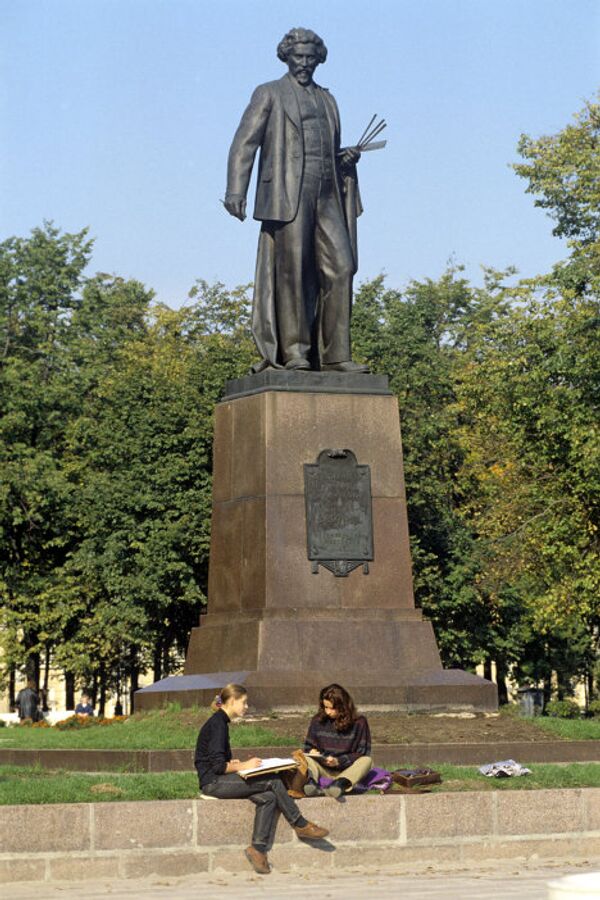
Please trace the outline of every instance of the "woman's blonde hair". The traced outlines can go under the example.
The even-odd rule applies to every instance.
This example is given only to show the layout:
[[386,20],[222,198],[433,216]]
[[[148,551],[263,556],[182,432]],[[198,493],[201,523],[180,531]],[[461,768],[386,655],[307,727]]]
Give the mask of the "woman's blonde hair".
[[232,698],[237,699],[247,695],[247,689],[242,685],[233,683],[229,683],[217,694],[211,705],[211,709],[215,711],[219,709]]

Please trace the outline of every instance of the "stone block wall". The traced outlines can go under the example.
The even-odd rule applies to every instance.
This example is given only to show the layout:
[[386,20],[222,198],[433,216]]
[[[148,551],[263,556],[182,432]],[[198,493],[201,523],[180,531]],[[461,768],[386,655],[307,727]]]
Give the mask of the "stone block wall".
[[[491,864],[496,860],[600,860],[600,789],[535,790],[350,797],[342,804],[323,797],[299,802],[305,816],[330,829],[330,837],[314,845],[302,843],[282,819],[278,824],[274,848],[270,854],[273,866],[282,871],[301,871],[309,868],[413,871]],[[0,807],[0,882],[100,879],[106,877],[138,878],[152,875],[173,876],[221,870],[246,870],[248,865],[242,854],[250,839],[254,808],[248,801],[181,800],[146,802],[119,802]]]

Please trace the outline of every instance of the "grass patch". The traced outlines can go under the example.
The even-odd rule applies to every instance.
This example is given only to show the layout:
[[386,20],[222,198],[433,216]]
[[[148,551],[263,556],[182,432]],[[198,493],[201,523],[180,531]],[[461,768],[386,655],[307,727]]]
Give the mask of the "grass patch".
[[[108,725],[62,731],[56,728],[18,727],[0,729],[0,748],[47,749],[193,749],[200,727],[212,713],[209,709],[190,709],[182,711],[166,709],[135,715],[123,721]],[[241,722],[231,724],[230,733],[232,747],[273,746],[284,746],[289,743],[288,738],[277,734],[261,724]]]
[[104,773],[96,775],[80,773],[52,772],[36,767],[0,767],[0,805],[15,804],[38,804],[180,799],[195,797],[198,793],[198,779],[194,772],[175,773],[113,774]]
[[539,717],[534,720],[537,725],[546,732],[558,737],[569,740],[600,740],[600,719],[595,718],[589,719],[572,720],[546,717]]
[[[198,797],[198,782],[195,772],[124,774],[87,774],[44,770],[38,767],[0,766],[0,805],[39,804],[187,799]],[[486,791],[493,790],[526,790],[546,788],[571,788],[600,787],[600,764],[543,765],[532,764],[533,775],[516,778],[498,779],[481,776],[475,767],[438,766],[443,778],[442,784],[432,786],[432,792]]]
[[490,778],[481,775],[476,768],[445,765],[435,768],[442,773],[443,783],[434,787],[436,791],[493,790],[529,790],[534,789],[600,787],[600,763],[555,764],[521,763],[531,769],[532,774],[527,776],[504,778]]
[[[466,719],[391,713],[371,713],[369,717],[373,743],[406,744],[408,753],[411,743],[432,742],[482,742],[492,744],[496,742],[600,739],[600,720],[565,720],[546,718],[522,719],[517,712],[493,717],[480,716]],[[112,749],[135,750],[164,749],[193,749],[199,729],[212,712],[207,708],[180,709],[173,703],[169,708],[136,714],[123,722],[62,731],[56,728],[18,727],[0,728],[0,748],[49,749]],[[230,733],[232,746],[236,748],[274,746],[302,746],[312,710],[305,714],[294,716],[270,716],[255,722],[245,720],[231,725]]]

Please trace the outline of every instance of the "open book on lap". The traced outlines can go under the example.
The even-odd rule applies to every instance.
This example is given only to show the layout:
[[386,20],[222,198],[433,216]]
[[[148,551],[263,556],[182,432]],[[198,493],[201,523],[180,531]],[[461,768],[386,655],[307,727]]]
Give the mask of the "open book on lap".
[[297,768],[297,762],[291,757],[285,758],[266,758],[262,760],[261,765],[253,768],[239,771],[238,773],[242,778],[247,778],[266,773],[270,773],[289,770]]

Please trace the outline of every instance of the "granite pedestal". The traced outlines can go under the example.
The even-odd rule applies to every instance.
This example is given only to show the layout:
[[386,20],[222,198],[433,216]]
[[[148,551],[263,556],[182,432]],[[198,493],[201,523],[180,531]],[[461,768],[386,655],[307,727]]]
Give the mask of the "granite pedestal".
[[[252,705],[259,708],[315,706],[319,688],[333,680],[344,685],[361,706],[391,706],[403,709],[441,709],[464,707],[488,711],[497,707],[496,686],[467,672],[443,669],[431,624],[414,605],[398,405],[383,376],[268,371],[228,383],[226,394],[215,413],[213,503],[208,599],[208,612],[191,634],[183,676],[167,678],[135,693],[135,709],[151,708],[175,700],[185,705],[209,704],[217,690],[230,680],[246,684]],[[366,575],[361,566],[341,578],[321,566],[316,574],[307,554],[304,465],[315,462],[323,450],[330,448],[351,450],[360,465],[369,465],[371,479],[373,556]]]

